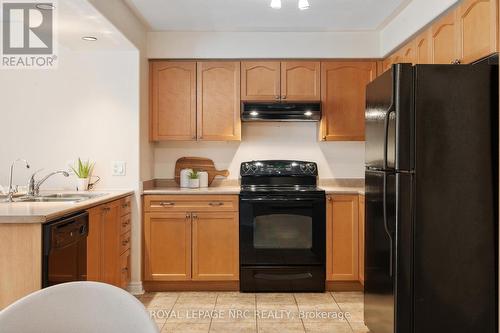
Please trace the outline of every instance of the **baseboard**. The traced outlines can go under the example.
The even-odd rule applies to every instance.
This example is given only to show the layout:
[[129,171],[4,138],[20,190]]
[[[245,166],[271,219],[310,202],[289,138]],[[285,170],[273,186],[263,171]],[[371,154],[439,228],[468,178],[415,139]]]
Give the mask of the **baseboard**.
[[326,283],[325,287],[327,291],[363,291],[364,289],[363,285],[358,281],[326,281]]
[[145,293],[144,289],[143,288],[143,284],[140,280],[139,282],[132,282],[128,284],[127,290],[133,295],[141,295]]
[[239,291],[239,281],[144,281],[142,285],[143,285],[145,291]]

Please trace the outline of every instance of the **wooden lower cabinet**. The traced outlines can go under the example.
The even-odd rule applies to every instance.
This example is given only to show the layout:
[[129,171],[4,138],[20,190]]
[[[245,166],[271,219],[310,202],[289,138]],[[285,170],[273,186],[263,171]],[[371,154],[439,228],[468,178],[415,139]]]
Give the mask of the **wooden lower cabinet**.
[[131,197],[127,197],[109,203],[94,207],[88,210],[89,216],[89,233],[87,241],[87,280],[108,283],[125,289],[130,281],[130,229],[131,217],[130,213]]
[[239,231],[238,213],[234,212],[208,213],[203,212],[192,214],[192,280],[239,280]]
[[327,195],[327,281],[359,281],[359,218],[358,195]]
[[179,281],[191,279],[191,214],[180,212],[173,212],[169,213],[145,213],[144,218],[144,276],[145,280],[154,281]]
[[[211,282],[239,280],[239,234],[238,211],[238,196],[228,195],[180,195],[150,195],[144,197],[144,220],[143,277],[145,282],[186,282],[207,281]],[[169,205],[160,205],[161,202],[169,202]]]

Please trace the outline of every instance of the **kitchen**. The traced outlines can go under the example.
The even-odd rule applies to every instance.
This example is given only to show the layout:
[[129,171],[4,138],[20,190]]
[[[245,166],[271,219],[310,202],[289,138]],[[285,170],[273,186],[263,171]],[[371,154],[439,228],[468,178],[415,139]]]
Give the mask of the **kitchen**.
[[[2,253],[8,254],[0,264],[4,289],[0,289],[1,308],[45,286],[41,278],[45,265],[38,257],[44,245],[43,230],[54,221],[81,211],[88,211],[86,279],[120,286],[138,297],[148,309],[215,309],[226,302],[246,308],[306,309],[351,314],[346,320],[268,320],[252,317],[239,322],[209,318],[197,320],[154,318],[161,331],[266,331],[283,324],[282,331],[367,331],[365,324],[374,332],[406,332],[401,328],[378,327],[377,319],[386,320],[395,309],[368,314],[362,291],[371,291],[365,284],[365,260],[370,260],[368,221],[370,186],[365,187],[366,142],[370,144],[370,128],[364,125],[368,102],[366,86],[390,71],[393,63],[429,64],[472,63],[498,52],[498,5],[496,1],[450,1],[436,4],[413,1],[388,1],[382,5],[360,6],[309,0],[310,8],[298,9],[296,1],[281,0],[281,9],[270,7],[270,1],[237,3],[227,8],[217,2],[213,7],[189,1],[190,19],[186,19],[182,5],[171,3],[171,10],[149,1],[74,1],[56,4],[58,14],[59,62],[57,70],[5,70],[5,110],[15,110],[5,115],[4,142],[14,141],[3,148],[1,182],[8,193],[11,163],[18,158],[27,158],[30,169],[16,161],[13,177],[21,195],[33,172],[45,168],[33,178],[38,181],[44,174],[74,166],[79,156],[95,162],[93,173],[101,178],[92,191],[74,193],[76,176],[55,175],[40,185],[43,200],[60,202],[17,202],[0,204]],[[204,157],[214,162],[213,170],[225,171],[206,189],[179,189],[181,169],[210,170],[211,165],[176,167],[182,157]],[[236,18],[238,12],[255,13],[256,23]],[[489,194],[488,177],[476,182]],[[284,197],[289,201],[277,204],[263,202]],[[470,76],[458,76],[458,81],[476,82]],[[15,233],[6,229],[16,227],[30,229]],[[316,280],[309,290],[302,281]],[[302,204],[288,207],[291,197]],[[30,99],[21,96],[21,89],[30,93]],[[67,198],[45,198],[56,193]],[[478,95],[471,100],[491,100]],[[317,261],[308,262],[312,252]],[[26,270],[16,268],[24,261]],[[306,254],[300,248],[315,249]],[[336,15],[333,21],[323,14]],[[471,89],[458,84],[455,89]],[[442,85],[434,87],[445,94]],[[288,242],[294,234],[296,243]]]

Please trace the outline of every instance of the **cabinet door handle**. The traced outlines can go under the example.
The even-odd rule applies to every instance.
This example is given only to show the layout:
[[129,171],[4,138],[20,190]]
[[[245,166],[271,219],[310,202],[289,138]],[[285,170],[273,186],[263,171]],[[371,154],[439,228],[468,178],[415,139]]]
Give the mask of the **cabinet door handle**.
[[286,99],[287,97],[288,96],[284,95],[283,94],[282,99]]
[[192,214],[193,219],[198,219],[198,218],[197,214],[192,213],[194,214]]
[[328,197],[328,201],[332,201],[332,197],[328,196],[327,199]]
[[452,64],[456,64],[454,65],[461,64],[461,60],[459,59],[455,59],[450,63]]
[[130,240],[128,239],[122,241],[122,245],[124,246],[128,245]]
[[222,206],[225,204],[222,202],[209,202],[209,205],[212,206],[216,207],[218,206]]
[[123,274],[124,273],[128,272],[128,268],[126,267],[122,269]]
[[192,218],[190,217],[192,216],[188,213],[187,212],[185,218],[188,219]]
[[105,212],[107,212],[111,210],[111,208],[109,207],[104,207],[101,209]]
[[124,203],[122,206],[122,208],[128,208],[129,207],[129,203]]
[[130,220],[128,220],[122,223],[123,228],[124,227],[128,226],[130,224]]
[[275,97],[276,100],[279,100],[280,98],[279,94],[278,96],[277,94]]

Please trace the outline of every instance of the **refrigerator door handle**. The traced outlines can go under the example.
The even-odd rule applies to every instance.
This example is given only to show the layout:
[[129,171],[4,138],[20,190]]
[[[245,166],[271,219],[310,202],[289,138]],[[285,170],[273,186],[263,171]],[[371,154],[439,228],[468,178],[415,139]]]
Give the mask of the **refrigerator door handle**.
[[384,154],[383,165],[383,169],[386,170],[388,169],[388,157],[387,159],[388,151],[388,141],[389,129],[390,115],[395,112],[394,104],[391,104],[386,113],[384,121],[384,126],[385,130],[384,135]]
[[390,259],[389,271],[389,275],[392,279],[393,273],[393,236],[391,231],[389,230],[388,221],[387,214],[388,216],[387,209],[387,173],[384,173],[383,180],[383,213],[384,227],[385,231],[389,238],[390,244],[389,251],[390,249],[390,256],[389,261]]

